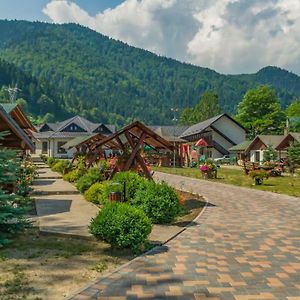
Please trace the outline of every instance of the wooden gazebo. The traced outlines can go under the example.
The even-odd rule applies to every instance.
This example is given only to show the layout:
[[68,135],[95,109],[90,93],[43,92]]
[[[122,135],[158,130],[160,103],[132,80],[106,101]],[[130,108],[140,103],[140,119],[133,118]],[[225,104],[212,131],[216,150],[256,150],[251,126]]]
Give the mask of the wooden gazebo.
[[[28,120],[21,120],[21,116],[16,115],[12,116],[1,104],[0,106],[0,132],[4,132],[4,138],[0,142],[0,146],[9,148],[25,150],[29,150],[33,151],[35,147],[31,140],[29,131],[32,129],[30,123],[26,125]],[[24,124],[24,129],[21,128],[22,124]],[[28,129],[28,133],[26,132]]]
[[[173,151],[173,145],[140,122],[136,121],[108,137],[98,136],[92,137],[80,145],[81,147],[85,146],[89,154],[93,154],[89,162],[91,166],[98,156],[108,149],[113,150],[118,150],[122,152],[125,152],[129,155],[119,171],[129,171],[136,162],[139,165],[147,178],[151,179],[152,177],[141,154],[144,144],[158,151],[165,149]],[[112,176],[117,171],[117,167],[112,171]]]

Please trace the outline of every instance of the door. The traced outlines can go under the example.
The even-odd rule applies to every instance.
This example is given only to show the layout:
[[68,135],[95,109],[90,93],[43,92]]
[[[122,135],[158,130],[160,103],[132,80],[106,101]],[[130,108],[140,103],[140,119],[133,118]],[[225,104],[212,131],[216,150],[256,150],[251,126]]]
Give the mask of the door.
[[48,143],[49,142],[45,141],[43,142],[42,143],[42,154],[47,154],[48,152]]

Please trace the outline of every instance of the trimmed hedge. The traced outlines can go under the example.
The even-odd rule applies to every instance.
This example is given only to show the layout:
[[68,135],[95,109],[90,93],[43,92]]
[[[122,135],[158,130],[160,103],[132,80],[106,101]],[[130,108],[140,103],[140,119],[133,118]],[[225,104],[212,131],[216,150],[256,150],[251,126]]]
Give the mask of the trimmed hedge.
[[148,236],[153,228],[150,220],[143,211],[124,203],[109,203],[100,211],[97,217],[93,219],[89,227],[91,233],[96,237],[109,243],[114,247],[121,248],[129,248],[136,252],[140,251],[147,241]]
[[52,157],[48,157],[47,160],[47,164],[51,167],[58,161],[56,159]]
[[142,209],[146,214],[152,221],[154,223],[160,224],[171,223],[179,214],[181,210],[180,201],[179,197],[174,189],[163,182],[162,183],[148,182],[143,188],[138,190],[135,194],[135,198],[131,200],[131,204]]
[[136,192],[141,188],[149,182],[146,178],[142,177],[136,173],[131,171],[126,171],[128,172],[120,172],[116,174],[113,178],[113,181],[116,182],[123,184],[125,181],[126,185],[126,200],[130,200],[134,199]]
[[91,187],[94,183],[99,182],[103,180],[103,176],[98,168],[93,168],[89,170],[88,173],[83,176],[77,181],[77,185],[76,186],[78,190],[82,193],[83,193]]
[[110,187],[111,182],[109,181],[105,181],[100,183],[100,182],[93,184],[84,194],[85,199],[93,203],[103,205],[107,203],[109,197]]

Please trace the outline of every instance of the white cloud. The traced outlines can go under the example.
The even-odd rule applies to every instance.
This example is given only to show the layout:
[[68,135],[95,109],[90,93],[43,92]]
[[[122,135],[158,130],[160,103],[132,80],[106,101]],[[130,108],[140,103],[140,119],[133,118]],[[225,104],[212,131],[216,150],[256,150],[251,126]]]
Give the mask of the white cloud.
[[300,0],[172,0],[126,0],[116,8],[108,9],[95,15],[91,16],[76,4],[71,1],[63,0],[53,0],[42,10],[53,22],[60,23],[75,22],[89,27],[97,31],[135,46],[150,50],[158,54],[164,55],[227,73],[254,72],[266,65],[276,65],[300,73]]

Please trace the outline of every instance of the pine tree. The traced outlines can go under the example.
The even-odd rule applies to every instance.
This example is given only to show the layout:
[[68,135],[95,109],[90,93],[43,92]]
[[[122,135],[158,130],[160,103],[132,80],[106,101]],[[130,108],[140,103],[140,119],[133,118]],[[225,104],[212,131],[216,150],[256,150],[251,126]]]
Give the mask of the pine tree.
[[298,164],[299,166],[300,164],[300,143],[295,141],[293,144],[292,142],[288,149],[288,162],[290,170],[291,173],[294,174],[295,170]]
[[[25,203],[24,198],[16,194],[8,192],[9,187],[15,184],[18,178],[20,170],[20,160],[17,159],[16,155],[17,155],[16,151],[5,149],[0,149],[0,248],[8,243],[9,239],[25,228],[28,223],[24,216],[27,211]],[[0,134],[0,140],[4,137]]]

